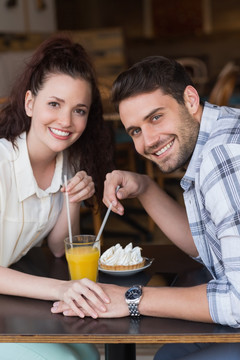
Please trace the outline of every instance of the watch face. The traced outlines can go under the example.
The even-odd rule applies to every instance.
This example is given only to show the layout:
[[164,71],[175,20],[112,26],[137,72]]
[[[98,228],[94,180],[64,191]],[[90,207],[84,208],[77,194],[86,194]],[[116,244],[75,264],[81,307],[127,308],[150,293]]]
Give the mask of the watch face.
[[131,288],[127,290],[126,294],[126,298],[130,300],[133,300],[138,298],[142,295],[142,291],[141,287],[137,286],[132,286]]

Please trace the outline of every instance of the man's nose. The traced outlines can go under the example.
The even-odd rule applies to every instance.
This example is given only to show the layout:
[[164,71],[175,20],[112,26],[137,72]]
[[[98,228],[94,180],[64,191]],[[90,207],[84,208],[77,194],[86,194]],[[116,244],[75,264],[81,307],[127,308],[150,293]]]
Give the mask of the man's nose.
[[145,146],[145,147],[150,148],[155,146],[159,141],[159,135],[154,132],[154,130],[149,128],[145,128],[145,129],[141,131],[143,131],[143,135]]

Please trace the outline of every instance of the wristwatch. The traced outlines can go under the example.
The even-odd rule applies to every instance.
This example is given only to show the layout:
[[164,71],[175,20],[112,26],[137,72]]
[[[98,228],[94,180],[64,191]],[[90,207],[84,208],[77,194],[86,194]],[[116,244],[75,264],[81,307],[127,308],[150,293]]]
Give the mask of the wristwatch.
[[142,286],[140,285],[134,285],[128,289],[125,294],[125,299],[129,309],[130,316],[139,316],[141,315],[138,309],[138,306],[140,302],[142,295]]

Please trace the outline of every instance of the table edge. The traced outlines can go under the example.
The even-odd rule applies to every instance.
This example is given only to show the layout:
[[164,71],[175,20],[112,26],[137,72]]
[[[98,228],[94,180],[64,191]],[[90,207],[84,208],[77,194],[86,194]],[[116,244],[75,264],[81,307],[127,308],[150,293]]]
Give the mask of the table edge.
[[192,343],[199,342],[222,343],[240,342],[240,334],[215,334],[209,335],[203,334],[199,334],[167,335],[169,334],[161,335],[128,335],[126,338],[126,335],[100,335],[98,336],[89,334],[87,335],[80,335],[76,334],[72,335],[58,335],[60,334],[52,335],[18,335],[0,335],[0,343],[26,343],[24,342],[33,343],[100,343],[109,343],[113,344],[128,343],[142,344],[167,343]]

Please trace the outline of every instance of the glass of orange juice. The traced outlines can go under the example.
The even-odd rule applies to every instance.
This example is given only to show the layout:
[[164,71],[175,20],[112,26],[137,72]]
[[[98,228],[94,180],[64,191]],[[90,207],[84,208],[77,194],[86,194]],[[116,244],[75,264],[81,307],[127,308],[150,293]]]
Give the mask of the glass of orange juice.
[[93,281],[97,282],[98,270],[98,262],[100,254],[100,240],[96,240],[96,235],[76,235],[72,237],[72,242],[69,237],[64,240],[65,244],[65,253],[68,264],[69,273],[72,280],[78,280],[83,278],[87,278]]

